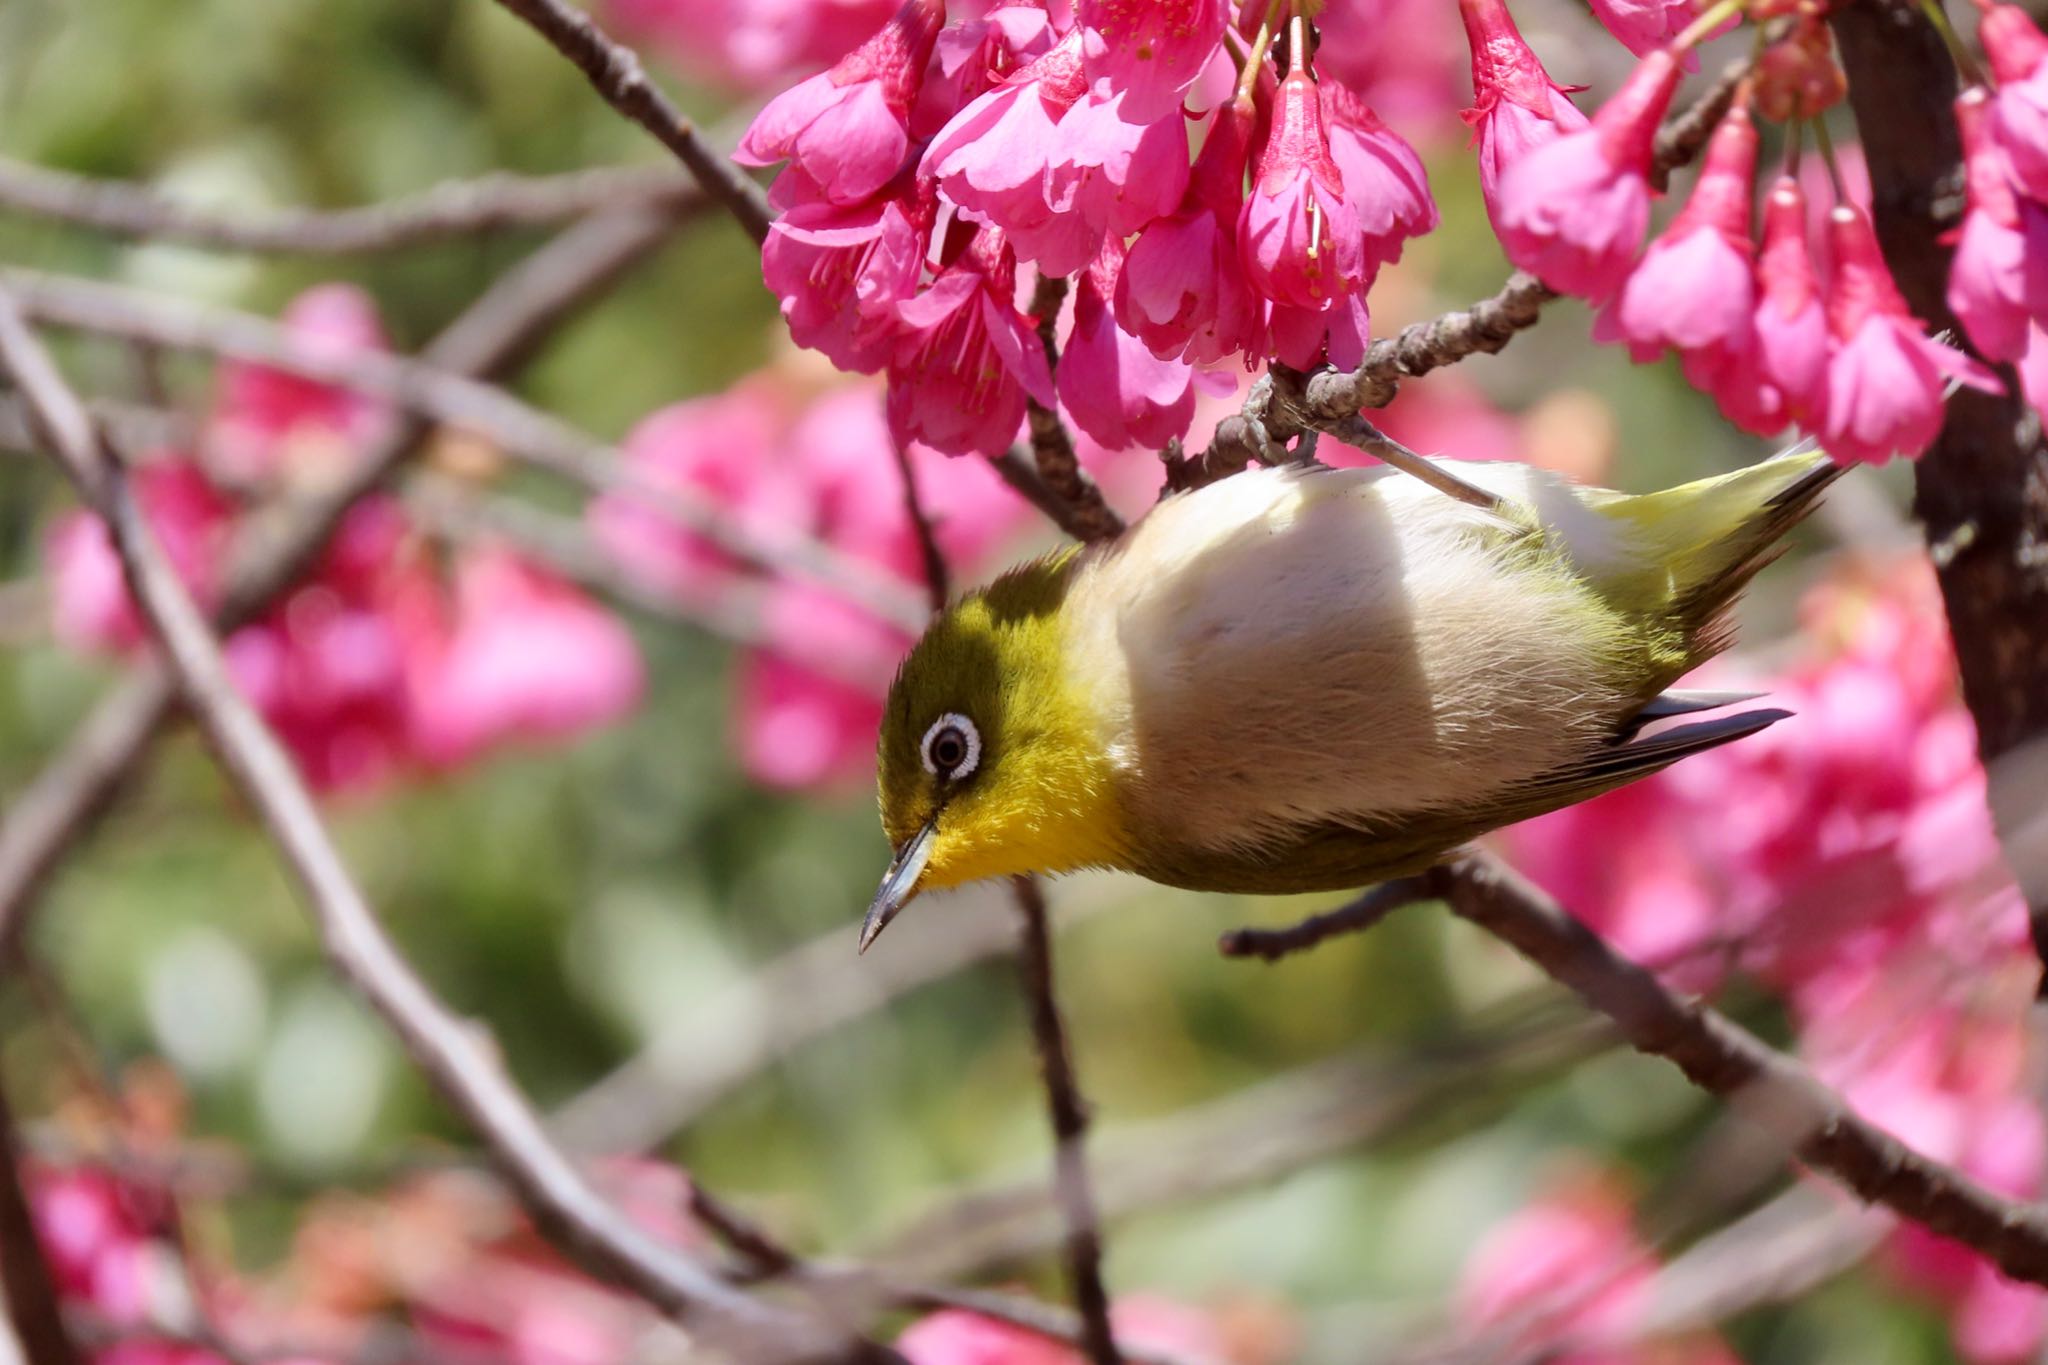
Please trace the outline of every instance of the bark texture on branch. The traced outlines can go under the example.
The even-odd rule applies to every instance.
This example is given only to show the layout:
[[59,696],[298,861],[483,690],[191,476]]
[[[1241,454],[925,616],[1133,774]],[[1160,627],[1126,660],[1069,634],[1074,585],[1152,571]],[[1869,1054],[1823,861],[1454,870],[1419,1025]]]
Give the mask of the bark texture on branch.
[[[2037,950],[2048,960],[2048,841],[2041,824],[2048,780],[2048,458],[2038,417],[2029,409],[2010,367],[2003,368],[2009,395],[1957,390],[1941,437],[1917,465],[1915,503],[1940,580],[1967,704],[1976,721],[1980,753],[1991,776],[1991,808],[2009,861],[2026,897]],[[1874,225],[1887,261],[1914,312],[1934,330],[1958,328],[1944,297],[1952,250],[1941,238],[1959,222],[1962,206],[1962,153],[1950,105],[1959,88],[1955,66],[1931,24],[1910,4],[1869,0],[1838,7],[1832,18],[1872,181]]]

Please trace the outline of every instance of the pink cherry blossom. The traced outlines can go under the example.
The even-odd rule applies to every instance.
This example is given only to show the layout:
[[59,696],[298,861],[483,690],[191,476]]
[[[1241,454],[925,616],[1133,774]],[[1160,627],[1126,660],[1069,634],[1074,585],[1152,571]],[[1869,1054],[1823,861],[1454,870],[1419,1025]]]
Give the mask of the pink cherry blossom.
[[1164,358],[1181,357],[1194,364],[1212,364],[1242,352],[1249,363],[1263,348],[1264,306],[1247,284],[1237,247],[1236,232],[1254,110],[1248,96],[1220,107],[1196,160],[1180,209],[1145,226],[1131,246],[1116,283],[1115,310],[1118,324]]
[[832,203],[850,204],[868,197],[897,175],[911,147],[907,123],[938,33],[945,20],[943,0],[908,0],[887,25],[830,69],[776,96],[754,120],[733,156],[742,164],[762,166],[789,159],[809,177]]
[[1121,115],[1135,123],[1152,124],[1178,112],[1186,93],[1219,49],[1226,18],[1223,0],[1077,0],[1076,23],[1084,35],[1085,69],[1090,82],[1121,98]]
[[1345,197],[1353,208],[1364,239],[1364,253],[1369,271],[1399,261],[1405,239],[1424,235],[1437,225],[1438,214],[1420,158],[1401,136],[1385,125],[1357,95],[1338,81],[1326,77],[1319,82],[1322,115],[1332,154],[1341,174]]
[[1651,192],[1648,182],[1657,125],[1672,97],[1681,71],[1670,53],[1657,52],[1644,59],[1620,90],[1603,105],[1589,127],[1542,145],[1505,168],[1495,220],[1509,259],[1560,291],[1603,303],[1621,287],[1634,263],[1647,225]]
[[1103,251],[1076,282],[1074,321],[1056,378],[1060,402],[1077,426],[1111,450],[1139,445],[1156,450],[1187,434],[1195,403],[1192,372],[1183,360],[1156,358],[1141,341],[1123,331],[1112,317],[1107,301],[1115,293],[1117,276],[1126,266],[1121,248],[1113,237],[1106,240]]
[[1838,347],[1829,363],[1827,409],[1821,437],[1830,454],[1840,462],[1882,462],[1895,454],[1918,455],[1931,444],[1942,426],[1945,383],[1953,377],[1976,387],[1995,389],[1998,381],[1980,365],[1925,334],[1903,300],[1883,260],[1867,217],[1860,210],[1838,205],[1829,220],[1836,267],[1829,302],[1829,325]]
[[1590,121],[1568,98],[1572,88],[1556,85],[1522,37],[1503,0],[1459,0],[1470,50],[1474,104],[1462,117],[1474,128],[1483,198],[1497,233],[1500,229],[1501,185],[1507,169],[1548,143],[1586,128]]
[[1029,397],[1048,407],[1055,403],[1051,372],[1040,340],[1030,322],[1015,309],[1015,261],[1001,233],[986,228],[975,235],[956,263],[941,271],[925,291],[899,305],[900,337],[889,371],[889,416],[892,429],[901,441],[920,440],[950,454],[999,454],[1016,439]]
[[1807,206],[1797,179],[1781,176],[1767,197],[1764,214],[1764,241],[1757,272],[1759,295],[1753,323],[1753,363],[1760,381],[1772,391],[1770,403],[1784,419],[1817,426],[1825,413],[1827,365],[1830,345],[1825,305],[1818,286],[1806,236]]
[[1754,304],[1753,245],[1749,233],[1753,179],[1758,147],[1758,134],[1746,111],[1738,106],[1725,116],[1710,143],[1690,200],[1664,233],[1651,246],[1626,283],[1618,300],[1618,322],[1637,360],[1648,359],[1666,346],[1683,352],[1739,353],[1749,346]]
[[651,44],[695,76],[742,92],[784,87],[792,75],[825,67],[843,58],[887,20],[896,7],[896,0],[606,0],[605,8],[622,33]]
[[[1186,122],[1174,111],[1149,124],[1135,123],[1121,107],[1127,96],[1090,94],[1067,109],[1057,127],[1058,148],[1047,160],[1045,199],[1057,218],[1077,213],[1090,230],[1085,240],[1093,242],[1106,232],[1121,238],[1177,207],[1190,179]],[[1085,266],[1087,258],[1073,262],[1061,253],[1073,234],[1040,230],[1012,236],[1021,259],[1035,260],[1046,272],[1069,274]]]
[[414,743],[428,761],[449,766],[461,762],[507,740],[563,738],[618,719],[636,706],[645,683],[638,649],[622,623],[558,577],[504,549],[487,546],[465,552],[456,568],[453,631],[437,650],[409,659]]
[[2048,202],[2048,39],[2025,12],[2016,5],[2000,4],[1985,10],[1978,33],[1999,86],[1993,108],[1992,129],[2010,159],[2014,182],[2027,197]]
[[[209,453],[219,472],[235,480],[259,482],[285,475],[330,475],[353,460],[364,441],[387,419],[387,407],[354,391],[249,362],[226,361],[219,371],[219,390],[209,436]],[[301,293],[285,309],[280,322],[294,342],[326,360],[344,361],[363,352],[385,350],[387,342],[372,299],[353,285],[323,284]]]
[[974,99],[939,132],[924,153],[920,172],[933,178],[950,202],[1030,244],[1022,250],[1050,273],[1067,274],[1090,260],[1101,236],[1079,213],[1055,213],[1047,195],[1048,166],[1061,146],[1057,128],[1064,115],[1088,93],[1081,58],[1082,33],[1077,29],[1066,35],[1057,46],[994,89]]
[[896,343],[896,306],[915,293],[936,201],[912,187],[904,196],[877,196],[857,205],[841,206],[822,201],[786,207],[770,228],[762,249],[763,279],[779,299],[784,319],[796,344],[820,351],[842,370],[872,374],[886,365]]
[[[103,521],[87,512],[71,512],[55,523],[46,537],[44,552],[50,579],[50,604],[53,633],[62,645],[81,652],[116,652],[136,648],[145,637],[145,628],[129,594],[121,566]],[[179,455],[160,454],[144,462],[133,474],[131,484],[138,505],[181,582],[203,606],[216,598],[234,507],[206,478],[196,463]]]
[[[1667,46],[1685,30],[1696,15],[1692,0],[1590,0],[1593,12],[1610,34],[1637,56],[1644,57]],[[1697,63],[1688,55],[1688,69]]]
[[[1391,122],[1419,139],[1442,140],[1453,134],[1464,97],[1463,66],[1456,48],[1456,29],[1447,7],[1438,0],[1355,0],[1344,5],[1326,5],[1316,17],[1320,41],[1314,57],[1319,78],[1339,81],[1360,95]],[[1404,41],[1388,42],[1388,34],[1401,34]]]
[[1965,151],[1967,206],[1952,265],[1946,300],[1979,352],[1994,360],[2017,360],[2026,350],[2029,321],[2048,316],[2048,209],[2014,193],[2009,157],[1990,129],[1992,98],[1982,87],[1972,87],[1956,99],[1955,112]]
[[1012,0],[994,7],[981,17],[959,15],[939,34],[933,64],[909,123],[913,138],[928,142],[968,103],[1005,78],[1049,52],[1062,35],[1042,2]]

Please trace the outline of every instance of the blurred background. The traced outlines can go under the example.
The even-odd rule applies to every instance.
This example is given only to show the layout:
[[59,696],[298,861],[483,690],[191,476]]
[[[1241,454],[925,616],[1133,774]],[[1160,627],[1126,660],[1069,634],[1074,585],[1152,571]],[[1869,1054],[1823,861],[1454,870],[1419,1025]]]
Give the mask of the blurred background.
[[[668,1175],[683,1170],[809,1253],[877,1258],[933,1278],[1061,1293],[1046,1116],[1015,978],[1013,909],[999,887],[924,902],[863,958],[853,928],[888,855],[872,803],[872,725],[901,633],[801,585],[763,580],[630,505],[510,458],[482,434],[442,430],[417,477],[233,652],[323,793],[332,828],[390,929],[443,996],[496,1031],[508,1066],[580,1155],[647,1159],[604,1167],[630,1202],[682,1217]],[[1716,1298],[1650,1346],[1566,1359],[1910,1362],[2027,1359],[2040,1349],[2037,1291],[1994,1292],[1809,1184],[1661,1062],[1632,1055],[1504,948],[1429,906],[1272,967],[1218,956],[1220,931],[1292,920],[1326,902],[1238,900],[1086,875],[1053,883],[1060,993],[1097,1125],[1091,1142],[1115,1296],[1191,1351],[1249,1361],[1427,1359],[1543,1279],[1595,1265],[1594,1298],[1639,1279]],[[475,1170],[476,1144],[331,972],[277,859],[187,727],[173,726],[43,892],[0,1009],[0,1069],[87,1304],[110,1341],[174,1319],[153,1259],[175,1241],[204,1308],[256,1351],[341,1340],[317,1358],[354,1359],[395,1333],[395,1358],[625,1359],[650,1349],[641,1320],[544,1253]],[[141,184],[226,219],[391,201],[456,179],[666,164],[554,51],[484,0],[13,0],[0,8],[0,151],[13,163]],[[1903,655],[1935,658],[1913,695],[1850,708],[1865,733],[1800,738],[1615,809],[1508,837],[1502,844],[1639,954],[1725,952],[1688,978],[1776,1044],[1812,1043],[1773,950],[1745,959],[1758,890],[1730,888],[1735,817],[1882,849],[1893,871],[1928,728],[1957,714],[1939,620],[1893,470],[1861,470],[1752,593],[1729,673],[1820,697],[1853,657],[1881,692]],[[706,209],[550,331],[505,380],[520,397],[759,527],[795,524],[923,594],[876,388],[791,349],[746,236]],[[99,231],[16,208],[0,211],[0,263],[275,319],[324,345],[414,352],[561,226],[476,231],[355,254],[241,251]],[[1761,457],[1669,364],[1634,367],[1568,302],[1531,338],[1407,388],[1383,425],[1420,450],[1536,461],[1625,489],[1649,489]],[[71,327],[50,334],[74,382],[148,428],[131,450],[204,564],[244,508],[356,459],[393,415],[367,400],[196,349]],[[0,791],[11,806],[134,662],[106,557],[59,477],[14,440],[0,472]],[[1466,50],[1450,5],[1376,0],[1370,23],[1401,26],[1400,50],[1350,78],[1425,157],[1444,225],[1383,274],[1372,299],[1378,333],[1490,294],[1507,275],[1465,147]],[[887,16],[875,0],[614,0],[597,11],[725,147],[764,97],[828,63]],[[1057,538],[977,462],[913,452],[961,587]],[[1914,1076],[1929,1094],[2032,1098],[2010,923],[1960,968],[1892,1012],[1994,1015],[2015,1059],[1994,1084],[1954,1081],[1955,1042]],[[1631,60],[1562,0],[1517,7],[1524,31],[1560,80],[1611,91]],[[1132,516],[1159,486],[1154,455],[1084,448],[1083,458]],[[104,1278],[138,1244],[141,1315]],[[1842,898],[1840,841],[1801,894]],[[2018,910],[1977,886],[1968,923]],[[1243,395],[1209,401],[1192,444]]]

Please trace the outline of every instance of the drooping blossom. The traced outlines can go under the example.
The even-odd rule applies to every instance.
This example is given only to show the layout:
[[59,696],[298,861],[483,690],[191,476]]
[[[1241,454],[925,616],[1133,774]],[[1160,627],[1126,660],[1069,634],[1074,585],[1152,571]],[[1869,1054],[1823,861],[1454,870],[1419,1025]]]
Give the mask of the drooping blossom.
[[1681,71],[1671,54],[1657,51],[1642,61],[1619,91],[1603,105],[1588,127],[1540,146],[1506,167],[1494,221],[1510,260],[1556,290],[1604,303],[1626,279],[1640,249],[1648,219],[1651,190],[1648,182],[1657,127],[1674,93]]
[[1127,267],[1122,249],[1113,237],[1106,240],[1101,254],[1076,281],[1073,325],[1056,375],[1060,402],[1075,424],[1108,449],[1142,446],[1156,450],[1187,434],[1195,403],[1192,369],[1181,360],[1157,358],[1140,340],[1121,330],[1108,307],[1120,272]]
[[901,442],[922,441],[946,453],[998,455],[1016,439],[1029,397],[1048,407],[1055,401],[1050,367],[1038,335],[1015,307],[1015,261],[1000,231],[983,229],[970,241],[957,262],[943,270],[924,291],[898,306],[899,340],[889,370],[889,415],[891,427]]
[[1224,0],[1077,0],[1075,22],[1084,36],[1085,71],[1091,84],[1100,86],[1106,94],[1121,96],[1121,116],[1135,123],[1152,124],[1178,112],[1190,86],[1219,53],[1226,20]]
[[1966,209],[1950,271],[1946,300],[1979,352],[1994,360],[2016,360],[2026,352],[2029,321],[2048,317],[2048,208],[2015,193],[2008,154],[1990,130],[1991,96],[1981,87],[1972,87],[1956,99],[1955,111],[1965,153]]
[[1388,127],[1357,95],[1338,81],[1327,76],[1318,83],[1323,118],[1332,156],[1341,174],[1345,197],[1357,215],[1368,271],[1399,261],[1405,240],[1426,234],[1438,224],[1438,212],[1420,159],[1405,139]]
[[[1684,32],[1696,15],[1693,0],[1590,0],[1593,12],[1610,34],[1636,56],[1643,57],[1664,48]],[[1688,55],[1687,62],[1696,65]]]
[[[1058,146],[1047,162],[1045,198],[1055,217],[1077,214],[1089,230],[1086,240],[1093,241],[1106,234],[1121,238],[1176,208],[1186,189],[1190,173],[1186,124],[1176,110],[1151,123],[1137,123],[1121,107],[1128,96],[1090,94],[1065,111],[1057,127]],[[1021,258],[1037,260],[1042,271],[1073,274],[1085,261],[1058,268],[1064,260],[1037,247],[1042,231],[1016,243]],[[1064,243],[1070,239],[1063,232],[1053,240]]]
[[1540,147],[1587,127],[1589,120],[1568,98],[1572,88],[1555,83],[1522,37],[1503,0],[1459,0],[1470,50],[1474,104],[1462,117],[1474,129],[1483,199],[1497,233],[1500,226],[1501,185],[1507,169]]
[[839,369],[871,374],[885,367],[896,343],[896,306],[914,293],[920,276],[927,238],[937,206],[928,184],[912,184],[900,195],[880,195],[854,205],[837,205],[820,199],[786,206],[770,227],[762,249],[763,279],[776,296],[793,341],[827,356]]
[[908,123],[938,32],[945,19],[943,0],[906,0],[893,20],[827,71],[802,82],[772,99],[750,125],[733,157],[743,165],[763,166],[790,159],[833,204],[850,204],[865,199],[896,176],[910,150]]
[[1718,357],[1738,355],[1749,346],[1754,304],[1753,247],[1749,229],[1758,134],[1746,110],[1738,106],[1726,114],[1711,140],[1690,199],[1630,275],[1615,308],[1615,318],[1637,361],[1653,357],[1663,348]]
[[1796,177],[1782,176],[1773,187],[1765,202],[1763,244],[1757,271],[1758,297],[1754,319],[1750,368],[1767,392],[1760,406],[1775,414],[1779,427],[1789,420],[1817,427],[1825,411],[1830,343],[1825,306],[1808,246],[1806,201]]
[[1238,252],[1236,232],[1254,113],[1249,96],[1220,106],[1194,164],[1185,197],[1177,211],[1145,226],[1132,244],[1116,283],[1115,310],[1118,324],[1164,358],[1181,357],[1194,364],[1213,364],[1241,352],[1249,363],[1263,350],[1264,306],[1248,285]]
[[2048,203],[2048,39],[2024,10],[2012,4],[1997,4],[1986,9],[1979,26],[1979,37],[1999,86],[1993,107],[1992,129],[2009,157],[2015,183],[2030,198]]
[[1829,218],[1835,268],[1829,299],[1829,323],[1837,345],[1829,363],[1827,409],[1820,437],[1831,455],[1840,462],[1881,462],[1894,454],[1919,455],[1930,445],[1942,426],[1944,386],[1952,378],[1979,388],[1996,389],[1997,380],[1979,364],[1925,334],[1900,295],[1881,254],[1867,217],[1858,209],[1838,205]]
[[979,16],[954,11],[951,22],[938,35],[934,58],[910,122],[912,138],[927,143],[972,100],[1050,51],[1064,32],[1040,0],[1007,0]]
[[1293,65],[1274,96],[1271,126],[1238,220],[1239,257],[1251,285],[1271,303],[1270,320],[1272,353],[1288,365],[1308,369],[1320,361],[1327,343],[1329,362],[1343,369],[1358,365],[1370,330],[1365,297],[1372,281],[1358,218],[1331,150],[1316,83],[1307,71],[1305,54],[1294,52]]
[[[387,406],[357,391],[250,362],[231,360],[222,363],[208,443],[209,458],[218,474],[243,483],[262,483],[286,474],[300,480],[332,479],[387,418]],[[373,301],[363,290],[349,284],[320,284],[305,291],[288,303],[279,322],[296,346],[340,365],[363,353],[387,350],[387,341]]]

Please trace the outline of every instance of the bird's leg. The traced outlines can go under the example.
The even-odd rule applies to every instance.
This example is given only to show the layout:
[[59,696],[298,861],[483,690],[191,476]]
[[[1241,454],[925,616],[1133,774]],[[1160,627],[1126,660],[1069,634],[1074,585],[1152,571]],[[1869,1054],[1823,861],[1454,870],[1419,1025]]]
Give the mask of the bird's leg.
[[1359,414],[1327,427],[1330,434],[1379,458],[1388,464],[1427,483],[1450,497],[1497,514],[1502,510],[1505,499],[1470,483],[1383,433]]

